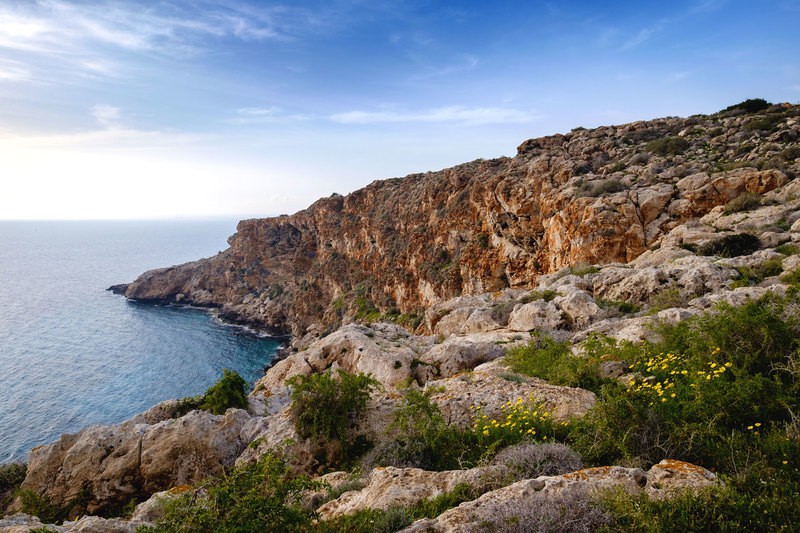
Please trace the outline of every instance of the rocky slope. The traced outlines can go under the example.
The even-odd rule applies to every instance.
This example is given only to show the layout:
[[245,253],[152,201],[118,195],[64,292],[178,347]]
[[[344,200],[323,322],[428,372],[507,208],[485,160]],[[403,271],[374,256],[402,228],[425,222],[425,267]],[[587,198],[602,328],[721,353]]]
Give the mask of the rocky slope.
[[[24,486],[62,507],[79,501],[83,512],[113,514],[132,500],[142,501],[131,519],[84,518],[48,528],[53,531],[131,531],[158,518],[161,502],[201,480],[278,448],[286,450],[298,468],[314,471],[318,465],[311,449],[296,432],[290,416],[288,378],[337,368],[371,374],[383,387],[374,392],[356,430],[380,447],[391,439],[389,424],[402,398],[397,386],[412,383],[427,391],[450,426],[470,427],[477,405],[490,419],[504,416],[503,406],[522,398],[536,398],[558,422],[586,414],[597,400],[592,392],[509,373],[505,352],[540,332],[571,342],[576,355],[592,332],[636,342],[650,337],[654,321],[677,322],[706,311],[718,302],[740,303],[770,292],[785,294],[790,278],[800,277],[800,180],[793,179],[800,166],[800,107],[777,106],[764,113],[662,120],[574,133],[524,143],[517,158],[466,165],[445,171],[374,184],[349,196],[326,199],[291,217],[242,222],[229,250],[211,259],[146,274],[126,289],[129,297],[172,300],[220,307],[232,317],[298,333],[293,350],[255,385],[247,410],[232,409],[222,416],[194,410],[180,417],[172,400],[120,425],[89,428],[32,451]],[[659,498],[716,482],[713,474],[700,467],[666,460],[647,471],[613,466],[580,470],[580,466],[523,478],[510,477],[499,463],[461,471],[434,472],[372,464],[355,487],[318,508],[322,518],[413,503],[445,493],[461,482],[480,488],[484,494],[435,518],[416,522],[407,531],[464,531],[529,508],[539,514],[580,504],[592,490],[614,487]],[[382,302],[419,312],[416,332],[385,321],[370,305]],[[0,532],[42,527],[35,517],[16,515],[0,521]],[[660,155],[655,133],[670,135],[682,153]],[[602,369],[607,377],[625,379],[629,370],[622,361],[607,361]],[[447,250],[447,266],[437,269],[424,266],[439,257],[437,250]],[[326,475],[330,485],[353,482],[347,474]],[[329,333],[323,330],[356,317],[369,324],[348,323]],[[403,233],[424,221],[425,231]],[[420,207],[427,194],[439,201]]]
[[537,277],[577,263],[629,262],[659,243],[668,232],[747,192],[763,194],[784,184],[800,170],[800,107],[785,104],[754,113],[727,112],[715,115],[662,119],[572,132],[523,142],[515,157],[475,161],[448,169],[375,182],[346,196],[332,195],[291,216],[241,221],[229,242],[230,248],[210,259],[148,272],[126,287],[126,297],[142,300],[166,300],[221,308],[226,317],[301,337],[307,330],[330,331],[344,321],[374,319],[381,314],[414,326],[422,310],[451,297],[533,286]]

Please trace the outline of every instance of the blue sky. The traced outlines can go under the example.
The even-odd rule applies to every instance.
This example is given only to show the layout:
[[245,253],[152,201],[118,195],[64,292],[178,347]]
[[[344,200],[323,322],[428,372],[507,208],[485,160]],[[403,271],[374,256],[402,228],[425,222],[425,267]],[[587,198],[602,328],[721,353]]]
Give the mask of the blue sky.
[[573,129],[672,115],[710,113],[750,97],[798,103],[800,95],[800,0],[680,0],[671,2],[334,0],[293,2],[188,0],[150,1],[0,0],[0,218],[159,218],[264,216],[295,212],[321,196],[351,191],[377,179],[442,168],[474,159],[511,155],[524,139]]

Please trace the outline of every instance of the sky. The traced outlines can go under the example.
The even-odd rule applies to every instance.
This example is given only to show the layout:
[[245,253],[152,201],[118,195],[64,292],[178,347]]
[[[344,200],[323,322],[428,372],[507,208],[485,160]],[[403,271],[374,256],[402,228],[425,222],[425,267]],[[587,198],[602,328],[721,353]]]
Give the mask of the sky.
[[800,0],[547,1],[343,0],[274,2],[270,0],[174,0],[168,1],[0,0],[0,219],[156,219],[270,216],[298,211],[320,197],[351,192],[374,180],[444,168],[476,159],[515,155],[517,145],[529,138],[566,132],[573,128],[617,124],[659,117],[712,113],[748,98],[800,103]]

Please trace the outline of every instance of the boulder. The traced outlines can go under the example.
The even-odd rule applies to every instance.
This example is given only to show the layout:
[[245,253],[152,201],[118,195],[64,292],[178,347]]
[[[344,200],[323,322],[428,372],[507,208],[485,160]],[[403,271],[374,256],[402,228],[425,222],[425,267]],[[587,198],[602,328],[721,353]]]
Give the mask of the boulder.
[[430,397],[440,408],[446,420],[450,423],[465,428],[471,426],[475,406],[481,406],[482,413],[492,418],[499,418],[503,416],[502,407],[506,402],[514,402],[520,398],[527,401],[532,398],[542,402],[555,420],[565,421],[574,416],[579,417],[583,415],[594,405],[596,395],[583,389],[553,385],[542,380],[513,374],[499,360],[478,366],[473,372],[463,374],[450,378],[429,382],[427,386],[439,390]]
[[221,474],[224,469],[231,466],[247,444],[241,432],[251,418],[244,410],[230,409],[226,414],[217,416],[204,411],[193,411],[178,419],[168,419],[151,425],[130,421],[119,425],[90,427],[77,434],[65,435],[50,445],[36,447],[31,451],[27,474],[21,488],[33,490],[52,499],[55,504],[64,505],[80,494],[86,497],[88,512],[95,512],[124,505],[133,498],[142,498],[171,486],[197,483],[208,477]]
[[464,470],[433,472],[412,468],[379,467],[372,470],[368,477],[366,486],[362,489],[346,492],[337,498],[321,506],[318,511],[323,520],[368,509],[380,509],[384,510],[394,507],[409,507],[425,499],[429,499],[451,491],[458,485],[465,483],[474,487],[480,487],[497,467],[487,467]]
[[554,303],[543,300],[537,300],[532,302],[515,306],[510,316],[508,326],[510,330],[522,332],[548,330],[556,329],[562,322],[562,312]]
[[689,490],[695,490],[713,485],[717,480],[712,473],[700,467],[679,461],[665,460],[646,472],[638,468],[626,468],[617,466],[590,468],[558,476],[541,476],[534,479],[524,480],[484,494],[475,500],[464,503],[443,513],[436,518],[419,520],[402,531],[406,533],[423,533],[478,532],[509,523],[527,523],[536,531],[552,530],[557,531],[567,515],[573,525],[581,524],[585,530],[594,530],[608,522],[609,517],[593,504],[591,497],[594,492],[610,489],[622,490],[632,494],[646,493],[654,498],[663,498],[677,495]]

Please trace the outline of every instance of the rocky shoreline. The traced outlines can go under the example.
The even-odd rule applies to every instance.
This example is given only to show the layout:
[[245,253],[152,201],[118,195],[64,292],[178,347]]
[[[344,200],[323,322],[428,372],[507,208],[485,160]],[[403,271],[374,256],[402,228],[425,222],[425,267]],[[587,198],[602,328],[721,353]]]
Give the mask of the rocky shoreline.
[[[474,425],[476,405],[492,420],[505,416],[504,407],[523,398],[536,398],[556,423],[580,419],[599,401],[594,391],[556,384],[510,371],[507,353],[544,333],[568,345],[581,358],[588,340],[600,337],[635,343],[654,339],[656,324],[674,324],[708,313],[721,303],[736,305],[790,292],[800,267],[800,109],[787,103],[754,113],[734,112],[685,119],[673,118],[586,130],[524,142],[515,158],[475,162],[439,172],[374,183],[350,195],[326,198],[296,215],[240,222],[227,250],[210,259],[148,272],[132,283],[108,288],[133,300],[217,308],[222,319],[293,335],[288,346],[249,395],[247,409],[230,409],[221,416],[198,410],[179,415],[176,401],[165,402],[120,425],[93,427],[32,451],[23,488],[92,515],[116,516],[129,501],[140,502],[129,519],[88,517],[47,528],[52,531],[131,531],[157,520],[163,502],[213,476],[282,448],[298,471],[319,473],[321,465],[306,440],[298,434],[291,413],[291,378],[339,370],[370,375],[379,383],[355,429],[378,449],[389,443],[393,415],[403,401],[402,386],[427,392],[448,425],[465,431]],[[482,485],[489,479],[505,481],[439,516],[417,521],[405,531],[461,531],[474,529],[492,513],[506,516],[526,507],[544,509],[575,495],[613,486],[657,499],[717,484],[715,475],[704,468],[668,458],[648,468],[598,467],[511,480],[494,465],[439,472],[375,464],[361,472],[358,489],[348,490],[316,509],[321,519],[415,503],[449,492],[460,483]],[[632,383],[640,379],[624,360],[608,359],[600,365],[603,379]],[[0,533],[44,526],[35,517],[16,515],[0,520]],[[345,473],[323,476],[332,487],[353,480]]]

